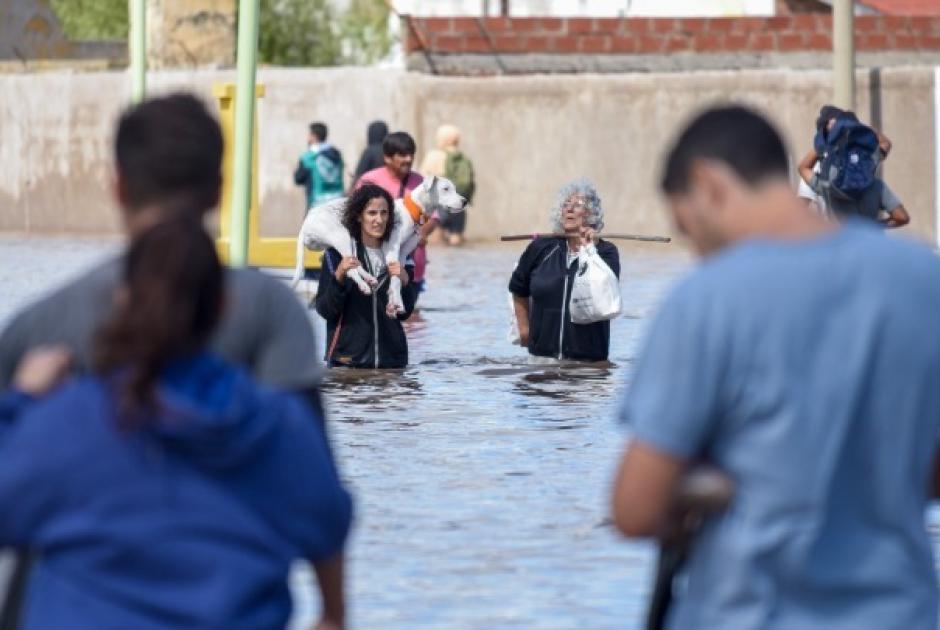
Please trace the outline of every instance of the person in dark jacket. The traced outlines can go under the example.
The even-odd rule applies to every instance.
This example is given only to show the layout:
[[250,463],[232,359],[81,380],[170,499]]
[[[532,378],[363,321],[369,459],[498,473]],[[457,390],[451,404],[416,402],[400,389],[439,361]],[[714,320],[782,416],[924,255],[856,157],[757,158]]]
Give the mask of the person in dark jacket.
[[362,153],[354,174],[354,185],[364,173],[384,165],[383,141],[388,134],[388,127],[385,122],[379,120],[371,122],[367,129],[367,146]]
[[121,291],[111,316],[96,335],[94,375],[73,378],[56,388],[68,368],[69,351],[64,347],[33,350],[19,365],[11,388],[0,396],[0,505],[6,506],[0,519],[0,544],[37,550],[40,558],[30,577],[24,628],[284,628],[292,607],[286,578],[294,560],[312,560],[324,600],[322,628],[343,627],[342,553],[351,518],[351,500],[339,481],[321,420],[299,395],[262,386],[244,370],[205,349],[224,306],[224,276],[213,242],[196,221],[183,219],[161,223],[137,238],[126,257]]
[[[595,240],[604,225],[601,201],[594,186],[587,181],[579,180],[568,185],[560,191],[557,205],[552,211],[551,222],[554,233],[566,233],[568,237],[544,237],[535,239],[524,251],[511,277],[509,285],[520,335],[520,345],[527,346],[530,356],[585,361],[606,361],[609,353],[610,325],[608,321],[585,324],[573,324],[568,308],[580,248]],[[596,248],[601,258],[619,278],[620,268],[618,250],[612,243],[597,239]]]
[[[386,265],[380,246],[388,240],[394,225],[393,201],[386,190],[374,184],[364,184],[348,198],[344,212],[343,222],[356,244],[356,256],[343,258],[333,247],[324,253],[315,308],[326,321],[328,344],[325,357],[328,365],[368,369],[403,368],[409,362],[406,336],[401,322],[412,314],[417,296],[413,263]],[[361,265],[379,281],[370,295],[364,295],[346,275],[346,271]],[[405,311],[398,315],[388,301],[388,287],[390,274],[400,275]]]

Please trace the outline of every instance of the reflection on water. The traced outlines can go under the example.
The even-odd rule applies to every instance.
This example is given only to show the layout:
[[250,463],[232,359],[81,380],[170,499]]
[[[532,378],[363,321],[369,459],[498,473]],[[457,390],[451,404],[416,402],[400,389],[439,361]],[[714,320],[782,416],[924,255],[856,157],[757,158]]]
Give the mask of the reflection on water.
[[[529,628],[636,628],[643,617],[652,550],[647,544],[625,544],[614,535],[607,516],[608,483],[625,435],[613,415],[646,318],[669,283],[688,264],[685,256],[622,248],[626,314],[612,323],[611,363],[588,365],[566,362],[530,363],[525,351],[506,342],[509,319],[505,285],[519,249],[432,250],[428,292],[420,296],[418,316],[406,323],[411,363],[405,371],[331,370],[324,387],[332,419],[331,432],[343,474],[357,495],[357,525],[351,540],[351,621],[356,628],[471,628],[515,626]],[[300,592],[309,594],[309,575],[298,571],[293,578]],[[312,612],[309,597],[303,601],[304,619]],[[321,340],[325,326],[315,316]]]

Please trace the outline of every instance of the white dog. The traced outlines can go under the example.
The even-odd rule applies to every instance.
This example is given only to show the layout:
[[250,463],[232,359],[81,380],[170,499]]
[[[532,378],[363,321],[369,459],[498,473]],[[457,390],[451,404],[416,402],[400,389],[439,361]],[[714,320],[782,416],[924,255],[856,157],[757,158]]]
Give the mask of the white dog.
[[[467,201],[457,193],[453,183],[443,177],[432,177],[426,179],[416,188],[402,199],[395,200],[393,215],[396,220],[388,241],[381,245],[386,264],[397,263],[407,258],[416,248],[420,239],[419,229],[436,211],[461,212]],[[332,247],[344,257],[355,256],[355,241],[341,222],[347,198],[342,198],[326,202],[310,209],[302,225],[297,241],[295,272],[292,281],[292,288],[296,286],[303,274],[304,248],[323,250]],[[347,274],[364,294],[370,294],[377,280],[361,267],[348,270]],[[398,276],[390,278],[389,291],[389,305],[394,308],[396,315],[405,311],[401,295],[401,280]]]

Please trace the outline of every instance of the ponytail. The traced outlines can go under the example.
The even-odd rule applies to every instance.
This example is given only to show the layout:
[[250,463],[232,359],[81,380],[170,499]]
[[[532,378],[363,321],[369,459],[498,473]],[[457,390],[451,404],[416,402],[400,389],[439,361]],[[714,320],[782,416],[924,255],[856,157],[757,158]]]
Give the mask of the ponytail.
[[121,403],[125,410],[137,410],[154,405],[154,386],[160,374],[170,361],[197,351],[202,347],[218,320],[222,306],[223,272],[212,241],[197,220],[179,218],[162,223],[135,239],[126,257],[123,281],[112,318],[98,330],[94,350],[94,366],[101,373],[113,373],[121,390]]

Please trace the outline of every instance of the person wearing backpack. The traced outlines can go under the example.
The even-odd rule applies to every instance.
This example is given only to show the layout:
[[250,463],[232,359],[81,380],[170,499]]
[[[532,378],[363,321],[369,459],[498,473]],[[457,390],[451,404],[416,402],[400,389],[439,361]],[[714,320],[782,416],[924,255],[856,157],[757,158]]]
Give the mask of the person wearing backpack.
[[[459,194],[471,203],[475,190],[475,177],[472,161],[459,149],[460,131],[455,125],[446,124],[439,127],[436,134],[437,148],[429,152],[422,163],[421,173],[425,176],[435,176],[444,177],[453,182]],[[452,213],[444,212],[441,217],[441,226],[444,238],[449,245],[458,246],[463,243],[466,224],[466,212]]]
[[314,122],[309,127],[309,147],[300,157],[294,175],[295,184],[305,186],[305,212],[315,205],[344,196],[343,175],[344,165],[342,155],[337,149],[326,141],[328,132],[326,125],[320,122]]
[[826,105],[820,111],[814,145],[798,166],[801,178],[835,218],[860,217],[876,221],[888,228],[900,227],[908,223],[910,218],[901,201],[877,174],[878,165],[887,157],[891,147],[890,140],[859,121],[853,112]]

